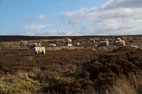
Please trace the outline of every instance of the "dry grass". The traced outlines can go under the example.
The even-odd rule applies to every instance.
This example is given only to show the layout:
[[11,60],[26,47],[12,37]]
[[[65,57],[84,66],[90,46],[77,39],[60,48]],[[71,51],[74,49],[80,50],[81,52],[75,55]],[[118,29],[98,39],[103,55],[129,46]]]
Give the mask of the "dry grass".
[[124,79],[120,79],[116,81],[112,86],[113,87],[109,87],[106,91],[106,94],[136,94],[136,91],[135,90],[128,80]]
[[139,73],[138,71],[135,75],[134,73],[129,74],[128,78],[124,77],[126,78],[123,77],[119,79],[111,86],[110,86],[105,90],[106,94],[142,94],[142,74],[140,70]]

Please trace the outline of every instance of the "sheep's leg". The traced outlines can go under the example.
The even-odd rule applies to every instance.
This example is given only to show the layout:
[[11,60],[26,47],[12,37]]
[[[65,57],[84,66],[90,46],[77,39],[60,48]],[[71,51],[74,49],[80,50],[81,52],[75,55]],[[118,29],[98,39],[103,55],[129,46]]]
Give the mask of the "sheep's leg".
[[45,55],[45,51],[44,51],[41,53]]

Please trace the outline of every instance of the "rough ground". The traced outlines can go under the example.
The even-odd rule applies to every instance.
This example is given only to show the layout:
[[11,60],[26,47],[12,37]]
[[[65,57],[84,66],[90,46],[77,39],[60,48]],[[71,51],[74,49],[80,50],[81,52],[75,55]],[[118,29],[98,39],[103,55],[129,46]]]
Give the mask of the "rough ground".
[[[1,77],[3,77],[8,74],[13,75],[17,75],[17,73],[22,72],[26,73],[26,79],[31,79],[35,81],[39,81],[39,83],[48,83],[48,86],[44,85],[44,89],[42,86],[42,90],[45,92],[49,91],[47,90],[53,91],[60,92],[64,94],[81,94],[81,93],[86,91],[85,88],[87,88],[87,92],[91,92],[87,94],[94,94],[95,90],[99,92],[103,88],[107,85],[112,83],[108,82],[112,82],[121,76],[128,76],[131,72],[135,73],[135,71],[140,70],[142,67],[142,49],[141,51],[142,43],[142,36],[118,36],[125,40],[127,45],[131,45],[132,44],[137,45],[141,48],[139,49],[130,49],[126,46],[127,47],[116,47],[114,44],[114,40],[116,36],[107,37],[103,36],[105,37],[71,37],[73,41],[73,45],[77,42],[81,42],[81,46],[70,47],[66,47],[65,44],[65,37],[49,38],[43,38],[35,37],[37,38],[21,37],[17,37],[17,39],[14,37],[0,37],[1,40],[0,45],[0,71]],[[46,55],[36,55],[29,49],[26,46],[20,47],[19,44],[21,40],[28,40],[28,43],[38,42],[42,44],[42,45],[46,47]],[[111,46],[107,47],[97,48],[97,44],[102,40],[106,38],[109,39],[110,45]],[[58,47],[52,48],[48,47],[49,42],[50,43],[56,43]],[[93,39],[92,38],[96,40],[96,44],[91,44],[89,43],[89,39]],[[0,94],[4,94],[1,91],[0,92]],[[100,85],[104,85],[104,87],[100,86]],[[0,87],[1,89],[1,84]],[[95,89],[98,88],[100,89]]]

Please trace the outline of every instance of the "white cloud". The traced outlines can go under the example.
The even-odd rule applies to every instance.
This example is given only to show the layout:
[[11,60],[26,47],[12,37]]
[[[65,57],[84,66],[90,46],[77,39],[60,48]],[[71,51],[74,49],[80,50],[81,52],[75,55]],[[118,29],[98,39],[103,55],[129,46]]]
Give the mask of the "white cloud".
[[53,26],[51,25],[28,25],[30,26],[25,26],[24,29],[29,30],[40,30],[45,28],[48,27]]
[[68,23],[71,25],[75,25],[79,23],[81,21],[77,20],[70,20]]
[[[73,31],[71,30],[67,30],[63,29],[59,30],[53,29],[54,30],[43,31],[39,33],[38,34],[38,35],[42,35],[53,36],[66,36],[75,35]],[[36,33],[35,35],[37,35]]]
[[104,6],[105,9],[109,9],[116,8],[114,9],[119,8],[142,8],[142,0],[109,0],[109,2],[107,2]]
[[[59,22],[63,24],[56,24],[56,26],[54,26],[54,30],[52,27],[52,29],[44,30],[46,28],[51,26],[53,25],[33,25],[25,26],[24,29],[26,30],[30,30],[32,31],[28,31],[26,34],[34,35],[38,35],[57,36],[63,36],[61,35],[67,36],[72,35],[70,36],[81,35],[120,35],[127,34],[125,35],[138,34],[142,34],[142,26],[141,28],[142,22],[142,8],[141,3],[142,5],[142,0],[110,0],[103,5],[99,7],[86,8],[82,8],[78,10],[74,11],[66,12],[64,15],[64,20],[61,20],[61,22]],[[36,21],[44,20],[49,17],[43,15],[43,14],[38,15],[40,16],[30,19],[27,20],[32,22]],[[66,25],[66,21],[68,22]],[[55,28],[58,27],[58,29]],[[33,31],[34,29],[34,33]]]
[[29,31],[19,32],[13,33],[10,35],[14,35],[18,33],[19,35],[23,35],[34,36],[73,36],[78,35],[78,34],[71,30],[59,29],[61,30],[53,29],[51,30],[46,30],[38,31],[32,32],[34,31]]
[[25,35],[40,36],[67,36],[74,35],[78,35],[77,32],[71,31],[73,30],[63,29],[55,29],[43,30],[46,29],[48,27],[54,26],[52,25],[28,25],[30,26],[25,26],[24,29],[27,30],[23,33],[24,32],[19,32],[19,35]]
[[[89,31],[90,34],[110,34],[142,34],[142,27],[141,29],[142,21],[142,0],[110,0],[100,7],[96,8],[97,7],[91,8],[82,8],[79,10],[74,11],[70,12],[68,12],[65,14],[65,18],[68,20],[69,24],[73,21],[77,19],[79,20],[78,23],[81,27],[81,23],[86,23],[85,25],[92,23],[92,29],[89,29],[91,27],[88,27],[88,29],[87,33]],[[77,24],[77,21],[74,23]],[[82,33],[84,33],[83,31]]]

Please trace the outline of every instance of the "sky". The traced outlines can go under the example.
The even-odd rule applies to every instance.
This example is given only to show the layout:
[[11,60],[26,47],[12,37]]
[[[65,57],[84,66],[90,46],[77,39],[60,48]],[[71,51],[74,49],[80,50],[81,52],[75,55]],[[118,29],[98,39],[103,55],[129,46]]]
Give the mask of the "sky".
[[127,35],[142,34],[142,0],[0,0],[0,35],[18,35],[39,36],[69,36],[100,35]]

